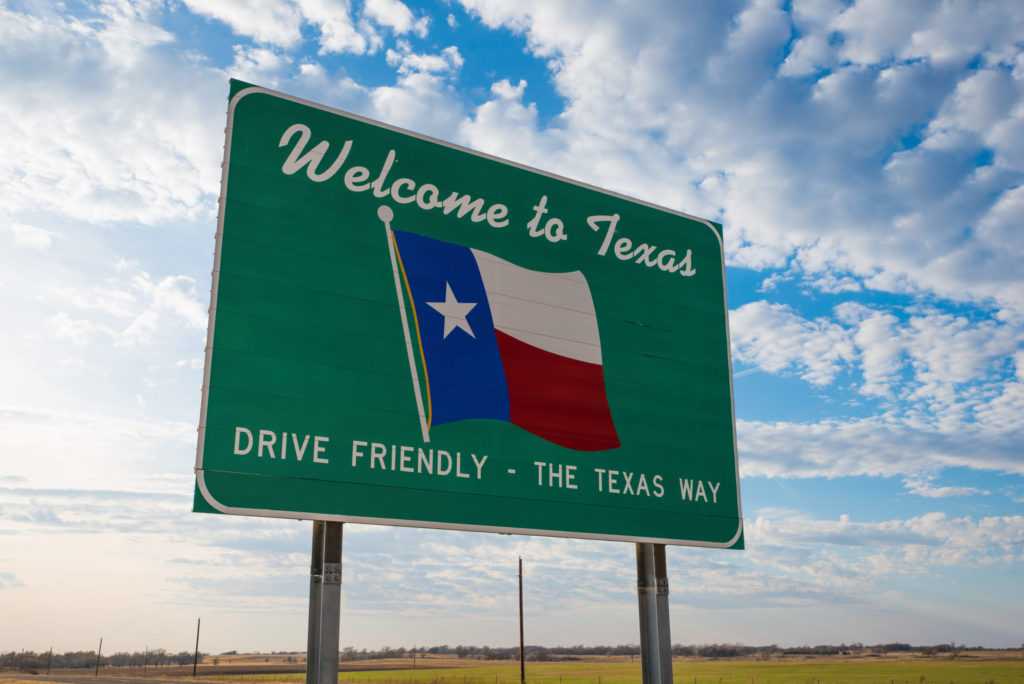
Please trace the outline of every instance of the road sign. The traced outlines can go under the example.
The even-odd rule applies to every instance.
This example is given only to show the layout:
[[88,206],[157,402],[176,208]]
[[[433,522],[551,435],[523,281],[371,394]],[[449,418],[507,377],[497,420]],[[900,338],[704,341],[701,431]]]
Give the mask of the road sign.
[[276,92],[232,80],[229,108],[196,468],[196,511],[736,548],[743,548],[721,230],[717,224]]

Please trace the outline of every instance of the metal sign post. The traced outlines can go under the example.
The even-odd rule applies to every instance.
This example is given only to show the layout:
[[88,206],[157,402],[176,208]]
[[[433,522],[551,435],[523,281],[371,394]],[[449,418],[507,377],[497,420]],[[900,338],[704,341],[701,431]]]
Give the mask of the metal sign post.
[[342,540],[342,522],[324,522],[324,544],[322,585],[321,589],[320,634],[318,684],[337,684],[338,676],[338,661],[340,630],[340,608],[342,569],[341,562]]
[[342,523],[314,521],[311,561],[309,616],[306,667],[306,684],[336,684],[338,675],[338,662],[340,626]]
[[662,544],[653,544],[654,552],[656,591],[656,599],[659,629],[658,631],[661,668],[663,675],[663,681],[671,683],[673,679],[672,644],[670,630],[669,599],[669,590],[667,573],[666,546]]
[[308,632],[306,666],[306,684],[317,684],[317,675],[319,660],[321,591],[323,566],[324,523],[320,521],[313,521],[309,598]]
[[642,678],[643,684],[672,684],[672,660],[669,615],[667,570],[665,556],[665,546],[661,544],[637,543],[636,548],[641,648]]

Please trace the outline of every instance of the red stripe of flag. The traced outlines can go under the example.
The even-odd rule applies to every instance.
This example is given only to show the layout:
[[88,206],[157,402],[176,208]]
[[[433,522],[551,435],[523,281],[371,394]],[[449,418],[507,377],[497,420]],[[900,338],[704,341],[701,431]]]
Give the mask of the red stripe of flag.
[[497,342],[508,388],[511,422],[545,439],[565,447],[582,451],[596,451],[616,448],[620,446],[606,397],[602,365],[584,362],[540,349],[496,329]]

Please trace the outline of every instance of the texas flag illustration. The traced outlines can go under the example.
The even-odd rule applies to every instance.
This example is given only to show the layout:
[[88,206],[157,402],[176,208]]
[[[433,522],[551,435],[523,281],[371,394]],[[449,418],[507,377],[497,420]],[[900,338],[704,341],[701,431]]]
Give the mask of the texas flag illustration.
[[483,251],[391,228],[392,211],[386,206],[378,212],[386,227],[394,275],[424,439],[428,442],[431,426],[471,419],[504,420],[556,444],[582,452],[615,449],[620,445],[605,392],[601,347],[595,310],[588,283],[581,272],[550,273],[527,269]]

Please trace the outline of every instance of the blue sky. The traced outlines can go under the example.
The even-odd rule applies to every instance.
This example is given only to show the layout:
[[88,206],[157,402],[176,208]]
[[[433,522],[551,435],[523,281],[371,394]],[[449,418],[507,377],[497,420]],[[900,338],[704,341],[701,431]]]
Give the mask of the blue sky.
[[[239,77],[724,223],[747,552],[670,548],[674,640],[681,642],[811,643],[900,641],[1016,645],[1023,641],[1024,483],[1024,12],[1018,3],[836,1],[660,3],[463,0],[419,5],[395,0],[155,0],[143,2],[0,2],[0,299],[7,323],[0,331],[0,552],[0,649],[90,648],[101,633],[114,651],[155,645],[185,649],[195,616],[202,613],[206,649],[302,649],[304,641],[308,524],[190,514],[190,495],[228,78]],[[632,551],[626,544],[347,526],[343,646],[513,642],[514,558],[527,558],[529,642],[553,644],[637,642]]]

